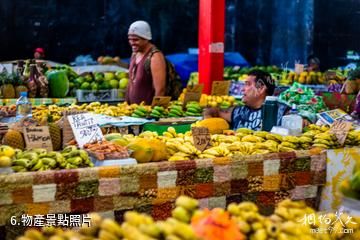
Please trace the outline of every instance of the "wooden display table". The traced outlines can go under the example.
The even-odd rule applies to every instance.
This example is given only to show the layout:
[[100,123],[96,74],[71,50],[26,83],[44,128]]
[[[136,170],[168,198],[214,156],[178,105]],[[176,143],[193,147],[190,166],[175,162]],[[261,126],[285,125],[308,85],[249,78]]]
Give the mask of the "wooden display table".
[[19,217],[23,214],[34,215],[38,214],[45,215],[51,213],[76,213],[99,212],[121,221],[124,212],[131,209],[150,214],[156,219],[163,219],[169,216],[176,198],[183,194],[199,199],[201,207],[225,207],[230,202],[253,201],[258,205],[262,213],[271,213],[276,203],[285,198],[302,199],[315,208],[318,208],[321,186],[325,185],[326,171],[326,152],[297,151],[299,152],[259,155],[243,157],[224,158],[142,164],[130,166],[100,167],[71,170],[47,171],[0,175],[0,237],[15,228],[9,221],[12,216]]

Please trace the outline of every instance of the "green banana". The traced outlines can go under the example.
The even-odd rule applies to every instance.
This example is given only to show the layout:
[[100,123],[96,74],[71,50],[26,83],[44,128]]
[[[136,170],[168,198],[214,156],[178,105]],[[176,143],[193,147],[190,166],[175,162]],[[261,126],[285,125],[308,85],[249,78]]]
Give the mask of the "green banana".
[[161,116],[162,114],[162,113],[155,109],[153,109],[151,113],[151,114],[156,115],[157,115]]
[[164,112],[166,110],[161,106],[156,106],[152,109],[155,110],[156,110],[160,112]]
[[43,165],[43,163],[41,159],[39,159],[35,166],[34,165],[31,169],[32,171],[36,171],[40,169]]
[[169,113],[168,116],[168,117],[172,117],[176,118],[177,117],[182,117],[180,115],[176,115],[176,114]]
[[32,160],[38,160],[39,158],[38,154],[35,152],[25,152],[18,157],[23,158],[24,158]]
[[36,153],[40,155],[41,154],[46,154],[47,152],[47,150],[42,148],[35,148],[31,150],[31,151]]
[[57,164],[56,160],[52,158],[41,158],[42,161],[44,165],[47,165],[51,168],[55,168],[55,167]]
[[90,160],[89,157],[88,153],[84,150],[80,149],[82,150],[79,150],[79,156],[84,160]]
[[136,108],[135,111],[138,110],[138,112],[141,112],[143,114],[147,114],[148,112],[144,107],[140,106]]
[[199,110],[194,108],[187,108],[186,112],[187,111],[188,112],[197,113],[201,113],[202,111],[203,110]]
[[83,160],[82,158],[78,156],[79,157],[73,157],[66,159],[67,162],[73,165],[77,166],[81,165],[81,164]]
[[169,108],[170,110],[174,109],[177,110],[182,111],[182,106],[176,105],[174,105]]
[[30,164],[30,160],[25,158],[19,158],[21,159],[16,159],[12,161],[12,164],[16,166],[20,166],[26,168],[28,168]]
[[147,113],[146,111],[145,113],[137,109],[133,112],[136,114],[141,117],[145,117]]
[[182,110],[172,109],[171,109],[169,113],[170,115],[170,113],[173,114],[180,116],[184,115],[183,114],[183,111]]
[[53,151],[51,151],[47,153],[46,156],[47,157],[51,158],[55,158],[57,156],[57,152]]
[[18,172],[25,172],[28,170],[22,166],[12,166],[13,171]]
[[133,117],[138,118],[142,118],[144,117],[134,113],[130,116]]
[[190,105],[191,106],[187,105],[186,108],[187,110],[196,111],[197,112],[202,111],[202,108],[200,106]]
[[77,147],[72,145],[70,146],[68,146],[63,149],[64,150],[60,152],[62,153],[67,153],[71,152],[78,149],[77,148]]

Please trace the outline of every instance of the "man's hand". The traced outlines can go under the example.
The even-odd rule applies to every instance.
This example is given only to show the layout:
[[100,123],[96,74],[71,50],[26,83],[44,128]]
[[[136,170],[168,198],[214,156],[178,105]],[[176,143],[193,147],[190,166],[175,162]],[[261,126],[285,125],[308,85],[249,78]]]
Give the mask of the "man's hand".
[[206,118],[219,117],[219,109],[217,108],[205,108],[203,111],[203,116],[206,120]]

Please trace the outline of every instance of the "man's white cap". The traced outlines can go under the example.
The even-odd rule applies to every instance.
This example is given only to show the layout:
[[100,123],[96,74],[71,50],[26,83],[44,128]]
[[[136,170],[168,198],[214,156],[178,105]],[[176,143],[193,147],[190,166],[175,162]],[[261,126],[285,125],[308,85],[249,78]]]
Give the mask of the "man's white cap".
[[150,26],[147,22],[143,21],[136,21],[131,24],[128,31],[128,34],[133,34],[148,40],[151,40],[152,38],[151,30]]

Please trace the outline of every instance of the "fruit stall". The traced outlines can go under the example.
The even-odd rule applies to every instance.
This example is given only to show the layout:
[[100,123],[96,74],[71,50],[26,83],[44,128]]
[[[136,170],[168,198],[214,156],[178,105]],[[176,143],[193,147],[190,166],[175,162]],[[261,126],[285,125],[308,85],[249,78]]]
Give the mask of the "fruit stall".
[[[331,213],[325,217],[334,221],[333,211],[344,208],[352,215],[358,215],[346,202],[359,200],[359,159],[360,131],[351,125],[341,144],[329,125],[309,124],[300,136],[284,136],[279,134],[242,128],[233,131],[225,120],[219,118],[201,119],[204,109],[210,107],[225,109],[243,104],[233,96],[198,94],[198,101],[187,100],[191,88],[185,88],[178,100],[160,104],[101,103],[95,93],[109,92],[111,97],[102,99],[107,103],[123,97],[128,81],[126,71],[93,71],[76,72],[68,66],[50,67],[36,65],[30,61],[22,63],[32,69],[28,79],[17,61],[18,74],[1,73],[3,78],[2,93],[24,91],[15,89],[22,84],[20,79],[27,79],[25,89],[34,97],[31,119],[0,125],[0,136],[2,143],[0,149],[0,237],[13,239],[23,233],[25,227],[21,221],[23,216],[62,214],[86,214],[92,212],[93,228],[83,228],[67,231],[53,226],[25,231],[23,239],[45,239],[52,237],[83,235],[91,239],[141,239],[145,234],[145,239],[200,239],[209,231],[216,231],[216,219],[228,226],[231,236],[224,239],[268,239],[288,239],[307,236],[311,240],[309,233],[321,227],[319,223],[303,224],[298,223],[307,214],[324,217],[318,210]],[[298,83],[309,78],[322,83],[324,75],[298,76],[298,80],[278,95],[279,102],[291,106],[294,102],[299,108],[299,114],[313,122],[319,114],[328,111],[328,106],[314,88]],[[16,114],[16,105],[0,106],[0,112],[5,113],[1,122]],[[347,222],[341,229],[353,229],[352,239],[356,239],[360,231],[354,222]],[[48,81],[47,96],[38,84]],[[325,230],[324,237],[339,239],[339,235],[332,235]],[[203,223],[208,219],[215,222],[211,227]],[[3,103],[9,103],[12,95],[3,99]],[[86,131],[81,131],[76,127],[86,125]],[[146,229],[143,222],[147,223],[152,229]],[[77,103],[73,102],[72,96],[77,96]],[[186,233],[173,229],[187,229]],[[119,225],[108,217],[124,224]],[[135,236],[127,236],[129,230]],[[34,76],[34,84],[29,81]],[[299,231],[289,231],[298,227]]]

